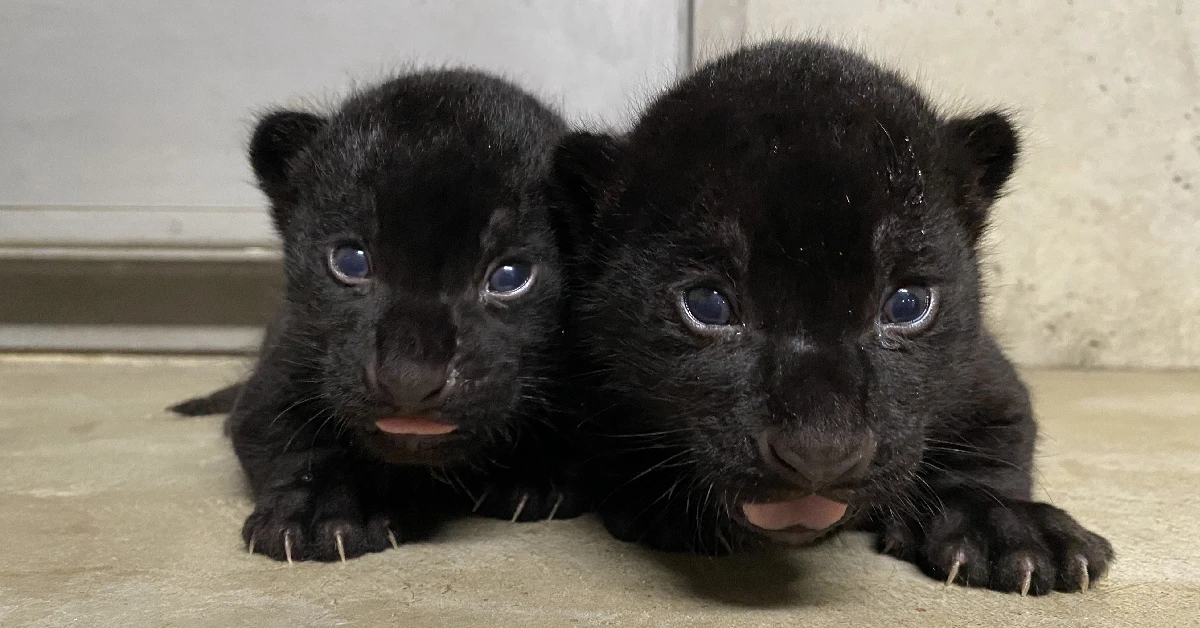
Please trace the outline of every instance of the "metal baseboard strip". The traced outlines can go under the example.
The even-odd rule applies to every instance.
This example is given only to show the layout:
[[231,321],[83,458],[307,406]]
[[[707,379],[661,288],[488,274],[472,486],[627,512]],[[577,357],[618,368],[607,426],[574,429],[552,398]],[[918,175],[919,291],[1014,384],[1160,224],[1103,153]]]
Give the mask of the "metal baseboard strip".
[[78,247],[109,248],[138,247],[205,248],[277,248],[278,244],[267,214],[262,208],[242,207],[210,207],[34,205],[25,206],[0,204],[0,247],[48,247],[55,248]]
[[256,351],[263,332],[262,328],[242,326],[136,325],[14,325],[0,325],[0,351],[181,353],[248,354]]
[[256,247],[234,248],[178,248],[128,247],[58,247],[50,246],[28,247],[14,247],[0,246],[0,262],[8,260],[20,261],[44,260],[48,261],[148,262],[246,262],[258,263],[282,261],[282,254],[278,248]]

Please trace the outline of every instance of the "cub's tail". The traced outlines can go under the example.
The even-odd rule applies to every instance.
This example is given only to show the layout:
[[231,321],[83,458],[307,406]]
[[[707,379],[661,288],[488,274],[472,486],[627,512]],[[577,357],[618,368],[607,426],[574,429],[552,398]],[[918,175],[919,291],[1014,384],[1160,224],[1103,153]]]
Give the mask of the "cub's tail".
[[222,388],[204,396],[192,398],[170,406],[168,410],[181,416],[190,417],[218,414],[222,414],[230,412],[241,393],[244,387],[244,383],[241,382]]

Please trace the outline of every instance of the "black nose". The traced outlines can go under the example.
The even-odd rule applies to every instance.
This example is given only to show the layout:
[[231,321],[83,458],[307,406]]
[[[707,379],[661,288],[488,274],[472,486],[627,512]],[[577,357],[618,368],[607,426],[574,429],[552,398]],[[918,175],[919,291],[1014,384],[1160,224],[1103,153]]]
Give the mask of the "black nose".
[[764,432],[759,439],[760,453],[767,465],[784,480],[796,486],[813,492],[825,489],[844,489],[851,488],[864,479],[877,449],[876,440],[872,433],[835,438],[820,438],[802,435],[790,435],[782,430],[772,429]]
[[442,364],[438,365],[422,364],[409,362],[404,364],[387,366],[376,373],[375,369],[368,367],[367,378],[374,388],[396,406],[402,408],[409,408],[426,405],[436,401],[447,386],[448,378],[448,365]]

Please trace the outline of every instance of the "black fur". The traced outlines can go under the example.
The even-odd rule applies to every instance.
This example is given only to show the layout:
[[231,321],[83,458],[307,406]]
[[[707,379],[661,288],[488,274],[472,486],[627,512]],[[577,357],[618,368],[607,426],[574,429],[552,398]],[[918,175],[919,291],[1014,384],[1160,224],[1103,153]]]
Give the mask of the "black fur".
[[[550,223],[546,183],[553,143],[567,130],[559,117],[513,84],[471,71],[429,71],[402,76],[352,96],[331,116],[281,110],[262,117],[250,143],[250,160],[285,246],[286,298],[248,382],[179,406],[184,413],[234,407],[228,421],[235,449],[253,491],[255,509],[244,524],[243,537],[253,550],[277,559],[338,560],[340,539],[346,558],[388,548],[392,541],[419,538],[444,517],[475,512],[510,519],[524,498],[520,521],[578,515],[586,502],[565,487],[559,456],[567,455],[555,430],[562,422],[563,279],[557,240]],[[536,270],[530,290],[519,297],[500,301],[482,292],[494,265],[516,260],[531,262]],[[329,251],[347,241],[361,241],[371,256],[372,279],[348,286],[336,280],[328,265]],[[375,420],[390,416],[425,416],[431,413],[459,427],[448,437],[393,436],[376,429]],[[421,377],[437,390],[427,395],[408,395]]]
[[[750,525],[739,512],[743,502],[789,501],[816,491],[851,508],[835,528],[858,525],[880,532],[880,548],[945,580],[956,567],[956,582],[1008,591],[1030,591],[1079,590],[1085,579],[1103,575],[1113,554],[1108,543],[1053,506],[1031,501],[1031,467],[1036,431],[1027,391],[981,320],[978,242],[990,207],[1013,172],[1019,142],[1010,121],[1000,113],[947,120],[903,79],[848,51],[817,43],[775,42],[735,52],[700,69],[657,99],[626,136],[573,133],[556,153],[556,178],[572,200],[579,251],[571,335],[580,352],[579,379],[593,412],[583,421],[594,455],[589,466],[600,514],[610,533],[660,549],[719,553],[762,545],[768,538],[810,543],[818,534],[768,532]],[[905,285],[929,286],[937,293],[930,326],[919,334],[883,324],[880,312],[887,295]],[[735,324],[697,334],[684,320],[679,300],[691,286],[716,287],[730,297]],[[789,468],[763,441],[804,453],[803,474]],[[842,484],[811,480],[836,468]]]

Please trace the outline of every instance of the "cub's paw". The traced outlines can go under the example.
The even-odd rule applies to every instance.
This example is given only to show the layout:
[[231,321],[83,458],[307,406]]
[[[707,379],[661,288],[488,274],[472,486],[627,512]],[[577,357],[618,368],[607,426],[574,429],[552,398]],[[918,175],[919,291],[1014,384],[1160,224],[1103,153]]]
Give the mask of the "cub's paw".
[[921,521],[891,522],[885,525],[879,540],[881,551],[916,564],[931,577],[967,586],[983,586],[997,591],[1042,595],[1052,591],[1083,592],[1106,573],[1114,554],[1108,541],[1084,528],[1067,513],[1047,504],[1026,501],[967,498],[950,500],[943,498],[945,506],[941,512]]
[[520,483],[491,483],[475,500],[472,505],[472,512],[480,516],[508,520],[514,522],[525,522],[555,519],[570,519],[587,512],[589,504],[582,492],[570,488]]
[[276,560],[285,560],[290,564],[294,561],[341,561],[398,546],[399,541],[389,518],[381,514],[364,516],[357,504],[332,499],[324,503],[309,494],[296,491],[290,493],[264,496],[243,525],[242,536],[250,553],[264,554]]

